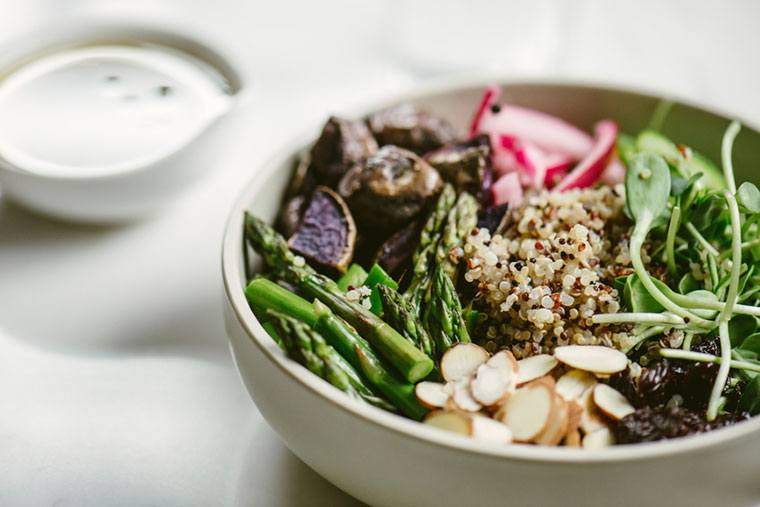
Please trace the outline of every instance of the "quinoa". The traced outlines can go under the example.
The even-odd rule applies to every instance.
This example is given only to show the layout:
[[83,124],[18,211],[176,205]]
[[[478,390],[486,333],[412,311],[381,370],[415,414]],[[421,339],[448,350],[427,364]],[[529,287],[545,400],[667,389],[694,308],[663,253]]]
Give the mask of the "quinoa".
[[492,236],[486,228],[477,229],[468,236],[461,254],[468,267],[463,278],[477,287],[476,302],[487,309],[489,317],[485,333],[485,347],[492,350],[506,345],[519,358],[541,353],[550,353],[554,347],[571,344],[587,345],[598,344],[623,349],[632,343],[628,326],[592,324],[591,317],[596,313],[614,313],[620,310],[620,295],[613,285],[614,277],[631,273],[627,242],[630,223],[623,213],[625,201],[623,185],[613,187],[606,186],[555,193],[544,191],[529,195],[523,205],[511,211],[511,223],[503,233]]

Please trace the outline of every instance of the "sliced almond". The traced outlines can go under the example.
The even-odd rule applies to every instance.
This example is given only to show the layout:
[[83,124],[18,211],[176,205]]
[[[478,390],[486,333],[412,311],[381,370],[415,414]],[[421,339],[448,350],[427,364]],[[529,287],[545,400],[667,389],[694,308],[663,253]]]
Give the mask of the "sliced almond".
[[564,445],[570,447],[581,447],[582,440],[580,432],[576,428],[576,430],[569,432],[565,437],[564,441]]
[[611,432],[608,428],[604,427],[588,434],[583,437],[582,444],[583,448],[588,449],[597,449],[610,446],[614,444],[614,438]]
[[515,441],[524,442],[530,442],[546,428],[547,424],[552,418],[555,407],[552,390],[544,384],[532,384],[518,390],[510,396],[495,417],[508,426],[512,432]]
[[480,346],[470,343],[456,345],[444,353],[441,359],[440,367],[443,378],[448,381],[455,382],[474,374],[478,367],[487,361],[489,357],[488,352]]
[[567,434],[577,431],[580,427],[581,419],[583,414],[583,410],[577,401],[574,400],[567,402],[568,412],[568,421]]
[[593,400],[597,407],[607,416],[616,420],[620,420],[626,416],[635,412],[635,409],[621,393],[608,385],[600,383],[594,387],[593,394]]
[[581,428],[586,435],[608,426],[599,414],[596,406],[593,400],[593,386],[584,392],[579,399],[579,404],[582,409],[580,424]]
[[426,381],[422,381],[415,385],[415,394],[418,401],[428,409],[443,408],[451,395],[446,390],[446,386],[442,383]]
[[490,366],[498,368],[507,368],[511,369],[513,373],[518,374],[518,362],[512,353],[512,352],[506,350],[502,350],[493,355],[486,363]]
[[437,410],[428,414],[424,421],[424,423],[435,427],[463,435],[467,436],[471,436],[473,431],[472,421],[468,414],[456,411],[446,410]]
[[553,356],[546,354],[541,354],[521,359],[518,363],[518,385],[526,383],[538,378],[546,375],[557,366],[558,362]]
[[456,407],[467,412],[477,412],[482,409],[482,405],[473,397],[468,379],[464,379],[454,384],[454,393],[450,400],[451,400]]
[[567,404],[560,396],[554,393],[553,399],[554,405],[552,412],[552,417],[544,430],[534,440],[536,444],[548,446],[555,446],[559,444],[565,435],[567,431],[568,420],[569,416]]
[[554,351],[554,357],[563,363],[571,367],[599,374],[607,375],[622,371],[627,368],[627,358],[625,354],[615,349],[609,347],[593,345],[569,345],[565,346],[556,347]]
[[508,444],[512,442],[513,438],[512,433],[508,426],[500,422],[481,415],[472,414],[472,427],[473,437],[483,441],[498,442]]
[[596,379],[593,374],[583,370],[572,369],[557,379],[556,392],[567,401],[576,400],[590,387],[596,384]]
[[493,357],[486,363],[479,366],[473,379],[470,385],[473,396],[478,402],[485,406],[490,407],[496,406],[506,399],[509,394],[515,390],[517,376],[510,363],[503,361],[493,361],[500,353]]

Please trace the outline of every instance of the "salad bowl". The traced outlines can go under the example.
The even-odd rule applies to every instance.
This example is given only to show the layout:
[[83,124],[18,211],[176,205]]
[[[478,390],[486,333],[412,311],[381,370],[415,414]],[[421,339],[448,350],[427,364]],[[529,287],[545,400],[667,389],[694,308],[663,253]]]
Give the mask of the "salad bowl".
[[[291,451],[323,477],[353,496],[371,505],[406,506],[525,505],[754,505],[760,502],[760,417],[704,434],[660,442],[617,446],[595,450],[495,444],[469,439],[411,421],[349,398],[285,356],[250,310],[244,294],[243,211],[273,220],[296,159],[318,133],[315,128],[285,148],[258,171],[232,208],[223,242],[222,262],[226,324],[231,350],[243,382],[261,413]],[[576,84],[544,83],[502,83],[503,94],[509,101],[560,116],[588,130],[598,118],[615,117],[623,131],[635,132],[645,127],[659,101],[654,95],[623,89]],[[354,112],[355,118],[400,103],[411,103],[436,112],[462,130],[486,83],[431,85],[405,96]],[[719,160],[721,135],[730,121],[729,117],[684,102],[675,102],[662,129],[673,138],[682,139],[712,158]],[[748,169],[760,166],[760,134],[745,123],[733,149],[738,181],[758,180]]]

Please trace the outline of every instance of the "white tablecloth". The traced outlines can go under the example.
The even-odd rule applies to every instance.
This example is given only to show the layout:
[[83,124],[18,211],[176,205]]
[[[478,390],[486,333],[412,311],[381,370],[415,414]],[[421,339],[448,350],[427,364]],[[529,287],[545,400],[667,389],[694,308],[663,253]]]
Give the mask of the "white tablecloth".
[[[466,32],[477,29],[472,20],[458,23],[456,1],[443,13],[430,2],[422,10],[432,18],[418,27],[410,21],[421,8],[405,2],[236,2],[219,0],[195,6],[187,2],[29,1],[1,0],[0,5],[0,45],[30,27],[82,18],[176,26],[215,41],[231,54],[251,83],[252,100],[237,113],[216,165],[209,168],[208,176],[169,208],[149,220],[121,227],[97,228],[57,224],[0,202],[0,505],[351,505],[355,502],[314,474],[283,446],[249,400],[230,359],[221,318],[219,247],[226,212],[240,185],[254,173],[258,164],[297,130],[343,107],[402,87],[429,74],[466,70],[472,63],[429,53],[435,42],[440,27],[455,26]],[[604,8],[609,2],[534,3],[536,24],[509,25],[509,8],[500,8],[490,16],[505,16],[505,25],[524,34],[524,41],[494,33],[490,53],[476,62],[516,75],[559,76],[633,84],[707,102],[750,119],[760,120],[760,68],[756,54],[760,44],[760,2],[647,2]]]

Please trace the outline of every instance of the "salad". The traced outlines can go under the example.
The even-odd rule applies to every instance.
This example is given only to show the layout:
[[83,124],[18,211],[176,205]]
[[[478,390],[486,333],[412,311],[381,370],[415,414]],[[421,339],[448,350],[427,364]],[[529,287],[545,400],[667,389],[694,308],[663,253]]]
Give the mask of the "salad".
[[[721,165],[660,132],[669,104],[658,105],[649,128],[637,133],[621,133],[614,119],[601,119],[590,134],[559,118],[501,100],[499,87],[487,87],[466,134],[458,132],[446,120],[407,104],[355,120],[330,117],[315,143],[296,165],[274,226],[247,213],[244,228],[247,283],[245,294],[253,312],[285,354],[354,399],[442,429],[493,442],[593,448],[682,437],[734,424],[760,413],[760,251],[760,192],[752,182],[735,182],[731,153],[740,125],[732,122],[723,135]],[[254,274],[248,259],[251,249],[263,258],[264,271]]]

